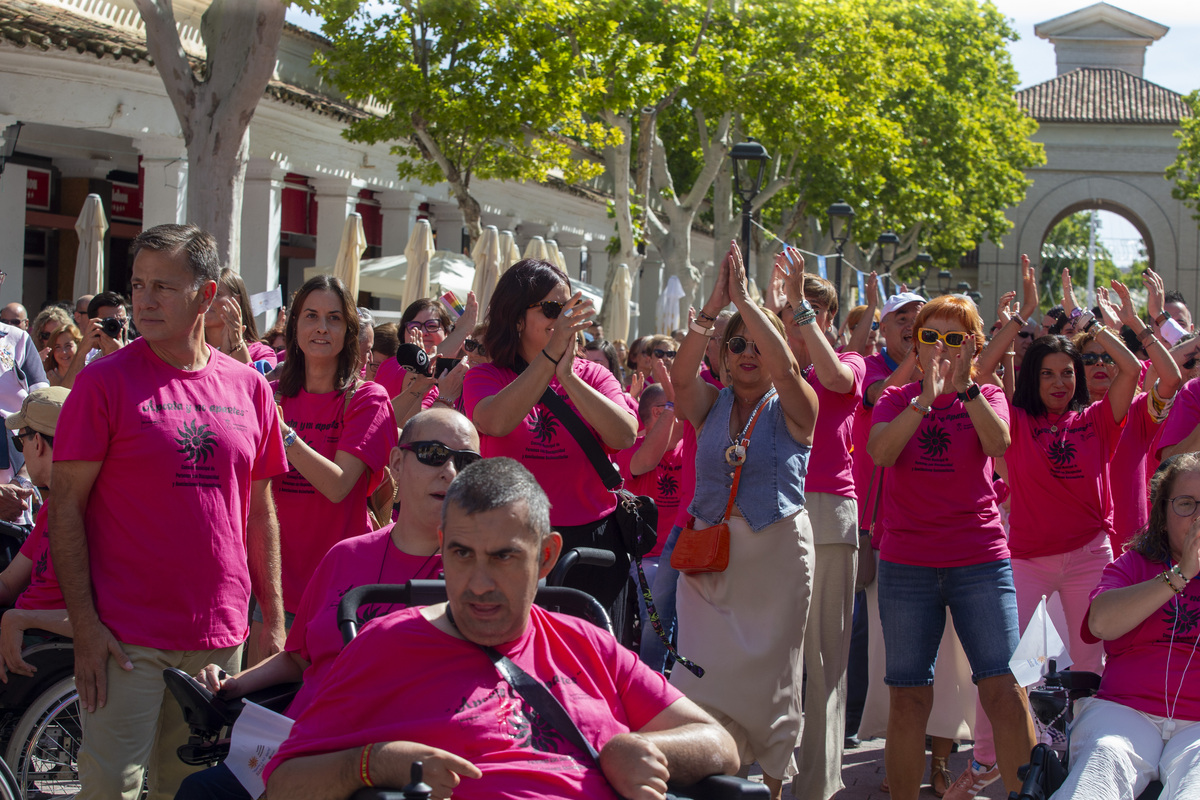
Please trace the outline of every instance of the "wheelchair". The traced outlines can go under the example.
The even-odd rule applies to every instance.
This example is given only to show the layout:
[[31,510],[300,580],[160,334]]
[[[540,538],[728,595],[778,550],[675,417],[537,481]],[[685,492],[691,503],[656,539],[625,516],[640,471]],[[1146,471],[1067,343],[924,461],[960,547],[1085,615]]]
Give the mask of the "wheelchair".
[[[1018,772],[1022,785],[1020,792],[1010,792],[1008,800],[1048,800],[1065,781],[1069,770],[1069,740],[1074,702],[1094,695],[1100,687],[1100,676],[1094,673],[1078,671],[1057,671],[1053,659],[1042,686],[1029,690],[1029,701],[1035,717],[1035,725],[1044,731],[1051,743],[1038,743],[1032,750],[1029,763],[1021,767]],[[1162,789],[1161,782],[1152,781],[1137,800],[1157,800]]]
[[72,641],[63,637],[30,629],[23,658],[38,669],[33,677],[9,674],[8,684],[0,688],[0,745],[3,749],[4,774],[0,774],[0,800],[8,796],[19,798],[75,795],[79,790],[77,756],[82,735],[80,707],[74,681],[74,658]]
[[[191,676],[180,670],[163,670],[168,688],[180,703],[189,729],[189,743],[179,748],[179,758],[192,765],[216,765],[228,754],[228,731],[244,706],[241,700],[225,701],[217,697]],[[337,617],[339,630],[346,644],[357,635],[359,606],[370,604],[432,605],[447,600],[445,582],[438,580],[415,580],[403,585],[364,585],[347,592],[339,604]],[[730,776],[713,776],[687,787],[670,787],[668,797],[680,800],[754,800],[771,796],[763,784]],[[586,593],[564,586],[544,585],[539,587],[535,601],[542,608],[583,618],[610,632],[612,628],[606,611],[600,603]],[[430,789],[422,783],[419,762],[413,769],[412,784],[399,789],[362,788],[353,795],[353,800],[428,800]],[[282,712],[300,685],[289,684],[252,693],[245,698]]]

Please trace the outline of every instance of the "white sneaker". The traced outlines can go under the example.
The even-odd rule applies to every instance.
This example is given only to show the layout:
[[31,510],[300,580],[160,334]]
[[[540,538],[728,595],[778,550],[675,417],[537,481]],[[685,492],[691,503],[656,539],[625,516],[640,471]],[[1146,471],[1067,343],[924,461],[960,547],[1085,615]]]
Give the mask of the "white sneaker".
[[994,765],[990,768],[985,768],[972,759],[967,768],[952,784],[944,796],[944,800],[973,800],[981,790],[997,780],[1000,776],[998,765]]

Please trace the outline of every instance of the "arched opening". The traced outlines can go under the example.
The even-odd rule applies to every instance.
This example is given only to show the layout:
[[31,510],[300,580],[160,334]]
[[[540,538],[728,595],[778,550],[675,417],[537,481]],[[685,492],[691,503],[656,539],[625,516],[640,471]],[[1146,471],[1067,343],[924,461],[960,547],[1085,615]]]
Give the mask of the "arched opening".
[[1144,290],[1137,276],[1147,267],[1154,268],[1154,246],[1145,223],[1127,207],[1105,200],[1089,200],[1075,203],[1064,208],[1055,215],[1043,235],[1040,249],[1041,271],[1039,278],[1039,293],[1043,309],[1061,303],[1061,272],[1063,268],[1070,269],[1078,302],[1094,305],[1094,298],[1088,297],[1089,251],[1091,256],[1095,287],[1108,287],[1113,277],[1127,285],[1139,306],[1144,305]]

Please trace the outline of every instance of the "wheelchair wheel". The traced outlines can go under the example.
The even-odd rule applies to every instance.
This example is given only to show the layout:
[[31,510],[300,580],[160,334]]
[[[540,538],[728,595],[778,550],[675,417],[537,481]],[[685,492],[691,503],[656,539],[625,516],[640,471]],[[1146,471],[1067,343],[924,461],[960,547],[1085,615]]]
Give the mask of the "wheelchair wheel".
[[16,777],[19,797],[73,795],[79,791],[77,756],[82,737],[81,714],[73,675],[57,682],[39,696],[22,717],[10,739],[5,759]]

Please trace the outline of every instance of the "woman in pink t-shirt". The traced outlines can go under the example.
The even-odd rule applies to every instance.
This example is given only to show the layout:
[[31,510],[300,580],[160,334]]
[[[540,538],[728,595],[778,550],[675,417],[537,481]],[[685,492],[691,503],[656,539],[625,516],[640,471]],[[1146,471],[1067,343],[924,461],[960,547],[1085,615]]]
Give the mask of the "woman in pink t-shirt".
[[984,346],[983,326],[973,302],[961,296],[942,296],[924,305],[913,322],[915,355],[923,377],[920,382],[886,389],[876,403],[867,447],[885,482],[879,520],[883,530],[878,575],[879,609],[886,650],[886,676],[890,698],[885,761],[893,797],[915,800],[924,768],[923,743],[933,700],[934,669],[949,607],[986,714],[996,722],[999,771],[1010,791],[1020,786],[1017,770],[1026,760],[1035,740],[1024,693],[1008,667],[1019,638],[1015,592],[993,479],[993,460],[1004,454],[1009,443],[1008,406],[999,387],[974,383],[973,356]]
[[1054,797],[1058,800],[1137,797],[1155,778],[1163,783],[1163,800],[1200,797],[1200,659],[1195,659],[1200,633],[1196,621],[1200,606],[1200,585],[1194,579],[1200,569],[1200,455],[1191,452],[1166,460],[1152,478],[1150,521],[1123,556],[1106,568],[1091,600],[1082,635],[1093,641],[1102,640],[1108,659],[1097,696],[1076,703],[1077,716],[1071,730],[1071,772]]
[[278,365],[278,357],[270,346],[261,343],[246,287],[241,277],[231,269],[226,268],[221,271],[216,299],[205,314],[205,339],[208,344],[235,359],[252,367],[262,360],[269,371]]
[[573,290],[566,274],[548,262],[525,258],[502,275],[490,302],[484,346],[491,362],[469,369],[463,383],[464,408],[480,432],[483,457],[507,456],[518,460],[531,471],[552,502],[551,523],[563,536],[565,549],[584,546],[608,549],[617,555],[612,568],[582,567],[572,571],[571,585],[589,592],[614,613],[614,627],[622,641],[628,642],[624,609],[630,560],[610,519],[617,503],[580,445],[556,413],[540,401],[549,390],[567,404],[609,455],[633,445],[637,435],[636,409],[607,367],[577,356],[576,334],[591,327],[592,303]]
[[279,519],[284,607],[290,613],[296,613],[303,591],[322,557],[338,541],[365,533],[371,528],[367,508],[367,498],[380,482],[391,450],[397,441],[397,429],[387,393],[376,383],[359,381],[358,313],[341,280],[322,274],[306,282],[293,301],[287,327],[287,357],[273,386],[284,428],[284,442],[292,470],[273,479],[272,488]]

